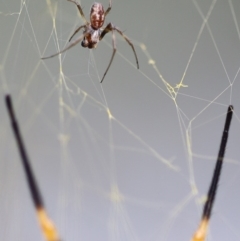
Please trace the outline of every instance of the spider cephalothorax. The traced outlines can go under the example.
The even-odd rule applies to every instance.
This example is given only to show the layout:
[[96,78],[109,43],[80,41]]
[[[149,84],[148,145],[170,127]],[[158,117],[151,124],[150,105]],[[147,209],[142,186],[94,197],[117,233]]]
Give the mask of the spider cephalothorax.
[[81,41],[82,47],[86,47],[90,49],[96,48],[99,41],[101,41],[106,34],[111,31],[112,33],[112,38],[113,50],[111,58],[107,68],[102,78],[101,82],[102,82],[110,67],[116,52],[116,42],[114,32],[114,30],[118,32],[127,42],[131,47],[134,53],[136,61],[137,67],[139,69],[138,59],[136,53],[135,49],[132,43],[128,37],[124,35],[122,31],[111,23],[107,24],[107,26],[102,29],[103,23],[104,25],[105,18],[111,9],[111,0],[109,0],[109,5],[106,11],[104,11],[103,4],[95,2],[92,6],[90,10],[90,22],[87,21],[81,7],[79,3],[74,0],[67,0],[74,3],[77,7],[81,16],[84,20],[85,24],[77,28],[68,41],[70,42],[77,32],[78,33],[82,28],[84,33],[63,50],[53,55],[46,57],[41,58],[44,59],[50,58],[58,55],[66,51],[77,44]]

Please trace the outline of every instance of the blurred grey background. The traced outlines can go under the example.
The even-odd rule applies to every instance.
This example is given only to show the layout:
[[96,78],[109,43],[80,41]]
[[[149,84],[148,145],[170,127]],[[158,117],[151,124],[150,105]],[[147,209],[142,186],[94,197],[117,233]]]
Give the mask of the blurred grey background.
[[[239,98],[240,86],[240,4],[239,0],[165,0],[159,1],[113,0],[112,9],[104,24],[111,22],[120,28],[133,42],[139,59],[140,69],[136,69],[134,56],[128,44],[116,33],[117,53],[111,67],[102,84],[99,83],[109,62],[112,51],[112,40],[109,33],[95,50],[83,49],[80,44],[58,57],[42,61],[40,57],[50,55],[64,48],[75,29],[83,23],[74,4],[65,0],[27,1],[14,1],[0,0],[0,84],[0,120],[0,240],[9,241],[43,240],[37,221],[4,103],[5,93],[11,94],[27,148],[49,215],[55,223],[63,241],[81,240],[88,241],[181,241],[190,240],[200,221],[202,208],[213,172],[228,105],[233,104],[235,109],[224,164],[209,230],[208,240],[240,240],[240,188],[240,164],[239,160],[240,112]],[[88,20],[92,1],[82,0],[81,4]],[[103,4],[107,9],[108,1],[103,0]]]

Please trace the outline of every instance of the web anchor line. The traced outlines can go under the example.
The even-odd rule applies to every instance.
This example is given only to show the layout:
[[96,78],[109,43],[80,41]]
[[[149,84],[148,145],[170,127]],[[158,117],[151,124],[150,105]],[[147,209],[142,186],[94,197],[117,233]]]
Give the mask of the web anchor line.
[[9,116],[16,142],[24,169],[27,181],[31,195],[37,215],[38,220],[44,236],[47,241],[61,241],[59,237],[58,233],[53,223],[49,218],[46,212],[40,190],[39,188],[30,163],[27,153],[21,134],[20,129],[18,125],[18,122],[15,116],[14,109],[12,103],[11,96],[6,94],[5,99],[6,105]]
[[217,188],[221,172],[223,162],[225,153],[226,146],[228,139],[228,135],[232,118],[233,111],[233,107],[231,104],[228,108],[226,118],[225,124],[223,132],[219,151],[212,180],[207,196],[207,200],[204,206],[203,211],[203,212],[200,224],[192,239],[192,241],[205,241],[207,234],[207,233],[209,222],[211,215],[212,209],[216,195]]

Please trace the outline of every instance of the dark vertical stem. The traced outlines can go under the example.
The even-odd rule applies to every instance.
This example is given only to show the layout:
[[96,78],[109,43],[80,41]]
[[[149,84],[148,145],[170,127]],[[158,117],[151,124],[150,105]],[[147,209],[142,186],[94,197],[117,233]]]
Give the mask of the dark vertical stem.
[[14,110],[12,104],[11,97],[10,95],[6,95],[5,100],[10,119],[12,125],[12,129],[16,139],[17,144],[23,165],[30,190],[31,194],[34,204],[37,209],[41,207],[43,207],[43,201],[35,178],[28,158],[27,154],[22,137],[21,136],[20,129],[19,129],[17,120],[15,116]]
[[231,104],[228,108],[225,124],[222,136],[220,147],[216,164],[212,180],[211,185],[208,192],[207,200],[204,207],[203,212],[202,219],[209,219],[211,215],[212,208],[216,194],[218,183],[221,172],[222,165],[224,157],[225,151],[226,146],[228,138],[228,134],[231,122],[233,111],[233,107]]

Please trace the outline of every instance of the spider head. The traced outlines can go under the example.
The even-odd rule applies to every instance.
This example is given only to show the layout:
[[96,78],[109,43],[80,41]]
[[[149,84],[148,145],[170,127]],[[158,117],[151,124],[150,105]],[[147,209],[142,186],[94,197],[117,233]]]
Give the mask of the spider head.
[[97,44],[98,43],[89,42],[85,39],[81,42],[81,46],[85,48],[86,48],[86,47],[90,49],[95,48],[96,48]]
[[99,41],[99,37],[101,32],[99,31],[101,30],[95,30],[90,27],[88,30],[88,34],[87,32],[83,39],[81,43],[82,47],[88,47],[89,49],[96,48]]
[[91,27],[96,30],[102,27],[104,23],[105,18],[105,14],[104,9],[102,4],[100,3],[95,2],[92,6],[90,10],[90,17]]

